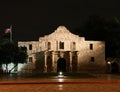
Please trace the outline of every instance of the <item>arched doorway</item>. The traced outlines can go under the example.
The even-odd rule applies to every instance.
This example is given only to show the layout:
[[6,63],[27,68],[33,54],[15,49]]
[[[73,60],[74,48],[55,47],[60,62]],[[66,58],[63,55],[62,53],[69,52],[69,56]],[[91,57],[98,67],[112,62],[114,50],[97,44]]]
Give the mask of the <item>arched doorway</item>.
[[111,65],[111,72],[114,73],[118,73],[119,72],[119,68],[117,63],[115,62],[114,61]]
[[57,72],[63,71],[61,72],[66,72],[66,60],[63,58],[59,58],[57,62]]

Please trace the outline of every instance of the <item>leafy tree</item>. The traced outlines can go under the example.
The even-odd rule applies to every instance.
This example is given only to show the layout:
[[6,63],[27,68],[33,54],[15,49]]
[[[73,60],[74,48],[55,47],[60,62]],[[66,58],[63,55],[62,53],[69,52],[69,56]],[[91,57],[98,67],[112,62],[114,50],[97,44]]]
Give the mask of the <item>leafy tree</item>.
[[120,36],[120,26],[119,19],[114,17],[110,18],[107,18],[95,15],[91,15],[93,16],[90,16],[86,22],[84,23],[82,27],[75,30],[78,33],[82,36],[84,36],[87,38],[85,39],[92,40],[101,40],[106,42],[106,57],[120,57],[120,42],[119,44]]
[[[26,61],[27,56],[26,49],[25,47],[18,47],[17,44],[13,43],[14,42],[10,42],[8,43],[7,43],[3,45],[3,43],[0,47],[1,47],[1,51],[0,55],[1,53],[0,58],[0,64],[6,64],[6,73],[11,72],[18,64],[19,63],[25,63]],[[9,63],[14,63],[15,66],[9,71],[8,70],[8,64],[11,64]]]
[[[11,29],[8,28],[8,30],[7,28],[2,36],[2,39],[0,41],[0,65],[1,67],[3,63],[4,64],[6,65],[6,73],[10,73],[16,66],[17,68],[18,63],[25,63],[27,58],[27,51],[26,47],[18,47],[18,46],[17,42],[11,40]],[[14,67],[10,70],[8,72],[8,64],[11,64],[9,63],[14,63]]]
[[27,57],[27,48],[25,47],[18,47],[17,51],[18,52],[14,53],[13,58],[14,59],[12,63],[14,63],[15,66],[8,72],[11,72],[16,66],[17,68],[18,63],[27,63],[27,59],[26,61]]

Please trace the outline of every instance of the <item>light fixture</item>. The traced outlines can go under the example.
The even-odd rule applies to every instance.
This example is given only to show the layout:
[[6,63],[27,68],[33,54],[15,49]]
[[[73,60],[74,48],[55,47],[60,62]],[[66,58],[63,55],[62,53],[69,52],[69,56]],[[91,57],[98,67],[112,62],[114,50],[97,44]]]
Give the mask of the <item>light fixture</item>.
[[59,78],[64,78],[63,72],[59,72],[58,77]]

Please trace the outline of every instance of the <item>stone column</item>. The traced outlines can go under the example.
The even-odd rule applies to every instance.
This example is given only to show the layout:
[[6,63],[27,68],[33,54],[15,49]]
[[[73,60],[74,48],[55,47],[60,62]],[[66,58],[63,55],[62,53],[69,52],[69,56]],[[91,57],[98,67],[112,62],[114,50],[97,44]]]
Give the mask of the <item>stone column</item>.
[[54,67],[55,60],[55,56],[53,51],[52,53],[52,71],[55,72],[55,65]]
[[56,51],[58,51],[58,41],[56,41]]
[[70,56],[70,72],[72,72],[72,52],[69,52]]
[[80,57],[79,59],[80,55],[79,57],[80,53],[78,51],[77,54],[77,72],[79,72],[80,65],[79,67],[80,61]]
[[45,51],[44,55],[45,53],[45,61],[44,68],[44,72],[47,72],[47,51]]
[[59,52],[55,51],[53,52],[52,53],[52,64],[53,72],[57,72],[57,63],[58,57],[58,53]]

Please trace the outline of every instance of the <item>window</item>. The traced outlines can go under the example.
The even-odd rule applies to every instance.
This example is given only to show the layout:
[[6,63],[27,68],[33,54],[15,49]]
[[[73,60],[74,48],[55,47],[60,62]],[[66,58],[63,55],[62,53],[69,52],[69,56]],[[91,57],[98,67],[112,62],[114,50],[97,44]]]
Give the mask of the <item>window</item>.
[[29,62],[33,62],[33,58],[31,57],[29,57]]
[[48,44],[47,49],[50,50],[51,48],[51,43],[49,41]]
[[32,44],[29,44],[29,50],[32,50]]
[[90,44],[90,50],[93,50],[93,44]]
[[60,42],[59,47],[60,49],[64,49],[64,42]]
[[76,43],[74,41],[72,44],[72,49],[75,50],[76,50]]
[[40,48],[40,52],[42,50],[41,46]]
[[90,61],[93,62],[95,61],[95,58],[93,57],[92,56]]

